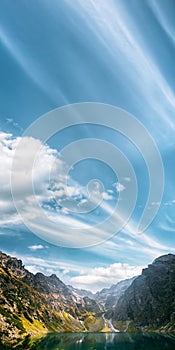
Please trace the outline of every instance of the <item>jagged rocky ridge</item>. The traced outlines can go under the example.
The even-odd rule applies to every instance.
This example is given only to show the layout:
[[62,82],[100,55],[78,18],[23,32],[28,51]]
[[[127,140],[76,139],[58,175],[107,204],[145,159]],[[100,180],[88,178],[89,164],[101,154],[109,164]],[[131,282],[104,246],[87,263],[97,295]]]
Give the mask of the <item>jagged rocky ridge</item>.
[[151,331],[174,332],[175,328],[175,255],[169,254],[158,258],[147,268],[142,271],[142,275],[129,280],[122,281],[112,286],[94,294],[65,285],[56,275],[46,276],[41,273],[33,274],[26,270],[21,261],[0,252],[0,344],[11,340],[13,344],[25,341],[29,335],[35,337],[48,332],[81,332],[114,331],[117,329],[121,331],[133,332],[140,331]]
[[56,275],[46,276],[41,273],[33,274],[26,270],[21,261],[0,252],[0,337],[1,341],[16,341],[16,339],[24,339],[27,335],[35,336],[49,332],[71,332],[94,331],[100,331],[103,327],[103,320],[101,316],[101,311],[95,300],[91,300],[88,296],[84,297],[70,290]]
[[91,300],[95,300],[100,307],[100,308],[104,313],[106,318],[110,319],[112,314],[113,314],[113,310],[121,296],[124,294],[125,290],[129,287],[136,277],[136,276],[129,279],[123,280],[115,284],[114,284],[109,288],[103,288],[102,290],[98,291],[95,294],[90,291],[82,289],[78,289],[73,287],[69,285],[68,287],[71,291],[77,295],[87,297],[91,299]]
[[95,300],[103,306],[105,311],[110,311],[110,313],[117,303],[120,297],[124,294],[125,290],[129,287],[136,277],[135,277],[121,281],[116,284],[114,284],[109,288],[105,288],[100,291],[96,292],[96,293],[94,296]]
[[83,289],[79,289],[74,287],[70,285],[68,285],[68,287],[72,292],[77,294],[81,296],[86,296],[90,298],[91,299],[95,299],[95,294],[88,290]]
[[175,330],[175,255],[169,254],[158,258],[150,265],[142,271],[142,275],[136,278],[130,286],[124,293],[119,300],[114,310],[112,318],[115,326],[123,331],[152,331],[157,330],[165,332],[171,332]]

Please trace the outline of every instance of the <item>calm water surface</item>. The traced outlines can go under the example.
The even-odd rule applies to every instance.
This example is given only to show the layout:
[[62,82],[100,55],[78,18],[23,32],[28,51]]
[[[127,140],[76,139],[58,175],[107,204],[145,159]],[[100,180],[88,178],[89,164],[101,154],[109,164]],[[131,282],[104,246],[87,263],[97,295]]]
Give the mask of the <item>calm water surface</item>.
[[53,333],[48,335],[42,339],[36,344],[30,347],[30,349],[35,350],[99,350],[115,350],[113,349],[120,350],[175,350],[175,337],[166,335],[166,336],[154,334],[155,335],[141,334],[136,334],[134,335],[126,333],[90,333],[88,334],[82,333],[66,334],[68,333],[57,334]]

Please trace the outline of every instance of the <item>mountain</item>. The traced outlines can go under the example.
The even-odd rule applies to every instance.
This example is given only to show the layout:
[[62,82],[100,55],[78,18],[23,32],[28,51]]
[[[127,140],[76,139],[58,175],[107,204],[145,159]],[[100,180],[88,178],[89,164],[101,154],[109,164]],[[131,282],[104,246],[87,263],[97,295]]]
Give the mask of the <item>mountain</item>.
[[88,296],[83,297],[72,292],[56,275],[46,276],[41,273],[33,274],[24,268],[22,261],[0,252],[0,338],[3,343],[7,341],[15,342],[24,341],[29,336],[37,336],[49,332],[71,332],[94,331],[100,331],[103,327],[103,321],[100,308],[95,300],[91,300]]
[[79,290],[70,286],[67,286],[54,274],[47,276],[41,273],[34,274],[30,272],[23,266],[22,261],[0,252],[0,348],[4,348],[4,344],[10,342],[12,346],[21,343],[21,349],[27,348],[29,338],[35,338],[50,332],[85,332],[114,331],[118,330],[127,332],[150,331],[175,332],[175,255],[171,254],[165,255],[158,258],[143,271],[141,275],[118,283],[95,294],[84,290]]
[[100,291],[96,292],[95,296],[95,300],[102,305],[106,311],[109,310],[115,306],[120,297],[124,294],[125,290],[129,287],[136,277],[135,277],[121,281],[116,284],[114,284],[109,288],[105,288]]
[[90,297],[88,298],[95,299],[95,293],[94,295],[91,291],[83,289],[79,289],[74,287],[70,285],[68,285],[68,288],[72,291],[73,295],[75,293],[76,295]]
[[134,280],[130,286],[124,293],[119,300],[114,310],[112,318],[114,326],[123,331],[138,331],[142,330],[151,331],[155,330],[164,331],[175,331],[175,255],[169,254],[158,258],[144,270],[143,268],[142,274]]

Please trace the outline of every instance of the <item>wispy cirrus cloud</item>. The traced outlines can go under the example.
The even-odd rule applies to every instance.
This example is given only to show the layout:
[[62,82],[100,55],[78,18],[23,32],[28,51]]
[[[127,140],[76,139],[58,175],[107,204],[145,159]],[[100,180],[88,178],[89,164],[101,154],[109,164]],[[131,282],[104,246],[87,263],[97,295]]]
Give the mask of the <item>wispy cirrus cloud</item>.
[[[173,116],[173,112],[175,107],[175,95],[173,89],[168,83],[166,78],[155,61],[152,53],[145,44],[140,35],[139,28],[128,11],[126,2],[118,1],[117,2],[105,0],[91,0],[87,2],[86,0],[77,0],[73,3],[69,0],[67,0],[68,4],[73,7],[78,14],[84,18],[92,32],[100,40],[102,45],[107,49],[109,53],[113,58],[117,66],[121,69],[123,78],[127,75],[126,79],[128,83],[134,81],[134,87],[137,91],[137,96],[144,100],[146,105],[154,114],[156,121],[160,120],[165,129],[170,131],[170,126],[174,131],[175,127]],[[160,14],[158,3],[152,2],[151,5],[156,13],[158,21],[163,22],[165,28],[165,22]],[[141,107],[140,105],[140,101],[137,97],[137,104],[142,111],[143,109],[143,102]],[[168,35],[170,35],[171,30],[166,28],[168,31]]]
[[168,21],[164,12],[163,12],[161,7],[158,2],[154,0],[152,1],[148,0],[150,1],[148,3],[155,16],[159,22],[165,32],[169,37],[174,45],[175,43],[175,30],[173,26],[172,26],[170,21]]

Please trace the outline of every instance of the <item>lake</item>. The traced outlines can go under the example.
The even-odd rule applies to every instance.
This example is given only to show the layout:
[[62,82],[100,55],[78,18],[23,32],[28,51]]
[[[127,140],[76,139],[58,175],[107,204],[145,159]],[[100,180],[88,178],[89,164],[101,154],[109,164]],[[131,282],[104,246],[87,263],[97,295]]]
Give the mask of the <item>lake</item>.
[[175,336],[171,335],[147,334],[143,335],[143,334],[116,333],[66,333],[58,334],[50,334],[43,338],[34,345],[30,347],[26,347],[26,349],[39,350],[103,350],[137,350],[175,350]]

